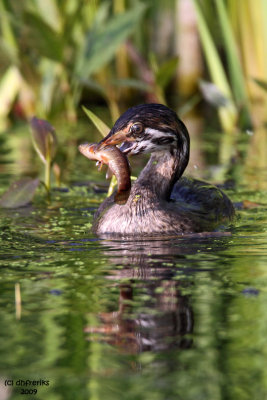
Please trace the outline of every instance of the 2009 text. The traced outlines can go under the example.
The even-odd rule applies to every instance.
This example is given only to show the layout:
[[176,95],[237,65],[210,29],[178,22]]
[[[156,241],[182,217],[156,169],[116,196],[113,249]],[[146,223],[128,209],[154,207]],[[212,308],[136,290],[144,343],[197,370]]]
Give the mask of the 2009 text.
[[33,380],[29,379],[6,379],[1,382],[0,380],[0,386],[2,382],[7,389],[7,391],[11,391],[13,390],[21,395],[30,395],[34,396],[41,391],[44,387],[48,387],[50,385],[50,381],[46,379],[37,379]]
[[20,394],[31,395],[36,395],[37,393],[37,389],[21,389]]

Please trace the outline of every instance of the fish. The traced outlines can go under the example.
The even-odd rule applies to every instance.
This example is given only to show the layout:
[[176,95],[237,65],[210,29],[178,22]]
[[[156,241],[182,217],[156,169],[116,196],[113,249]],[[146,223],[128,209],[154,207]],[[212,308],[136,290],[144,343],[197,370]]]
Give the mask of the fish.
[[117,180],[117,192],[115,195],[115,203],[122,205],[126,203],[128,199],[130,193],[131,187],[131,175],[130,166],[127,157],[115,146],[111,145],[103,146],[96,143],[84,143],[79,145],[78,149],[84,156],[91,160],[95,160],[99,166],[99,170],[101,170],[103,164],[108,165],[109,170],[114,174]]

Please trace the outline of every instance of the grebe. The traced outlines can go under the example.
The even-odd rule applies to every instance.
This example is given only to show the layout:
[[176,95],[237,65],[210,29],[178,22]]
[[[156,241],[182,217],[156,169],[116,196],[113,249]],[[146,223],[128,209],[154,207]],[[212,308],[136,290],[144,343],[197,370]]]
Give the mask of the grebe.
[[163,235],[181,235],[185,233],[212,231],[225,222],[228,223],[234,217],[234,208],[228,197],[218,188],[201,181],[181,177],[189,161],[190,141],[189,134],[183,122],[179,119],[174,111],[163,105],[154,103],[134,106],[121,115],[107,136],[99,143],[100,147],[122,144],[120,149],[124,154],[133,155],[151,153],[150,159],[131,188],[127,202],[123,205],[117,204],[114,199],[114,194],[103,202],[96,213],[93,229],[98,235],[109,234],[116,236],[136,235],[140,236]]

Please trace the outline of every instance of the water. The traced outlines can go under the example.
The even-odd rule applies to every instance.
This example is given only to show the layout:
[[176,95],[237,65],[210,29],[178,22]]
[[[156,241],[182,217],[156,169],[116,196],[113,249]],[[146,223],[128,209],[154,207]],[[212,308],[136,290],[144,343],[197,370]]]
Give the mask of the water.
[[[229,235],[205,237],[169,238],[128,241],[100,239],[90,233],[93,211],[104,196],[82,186],[69,185],[69,191],[54,191],[50,204],[40,192],[33,205],[16,210],[0,210],[1,241],[0,310],[0,399],[90,400],[145,399],[153,400],[244,399],[267,399],[266,357],[267,353],[267,249],[266,238],[267,224],[264,188],[256,190],[243,183],[227,193],[236,201],[247,200],[258,202],[261,206],[240,210]],[[95,172],[87,172],[87,163],[73,173],[74,178],[96,177]],[[6,175],[7,170],[15,174],[14,164],[4,167],[2,180],[4,184],[12,178]],[[265,183],[266,177],[263,173],[261,182]],[[26,386],[26,380],[33,382]]]

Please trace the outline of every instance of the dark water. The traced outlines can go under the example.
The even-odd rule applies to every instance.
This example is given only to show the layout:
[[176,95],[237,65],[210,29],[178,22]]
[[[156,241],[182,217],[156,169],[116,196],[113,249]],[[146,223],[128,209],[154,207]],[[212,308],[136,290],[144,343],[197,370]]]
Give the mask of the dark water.
[[[103,196],[84,186],[69,185],[70,190],[65,192],[53,192],[51,202],[47,204],[41,192],[31,206],[15,210],[0,210],[1,239],[0,312],[0,399],[96,400],[139,399],[165,400],[232,399],[267,399],[267,245],[266,236],[267,228],[266,205],[238,211],[235,224],[226,236],[174,238],[147,240],[101,240],[90,233],[93,211]],[[242,184],[227,193],[236,201],[247,200],[265,204],[266,191]],[[3,186],[12,178],[5,171],[15,171],[14,163],[3,170]],[[26,386],[26,380],[35,381]]]

